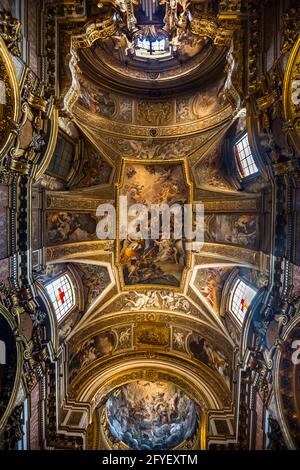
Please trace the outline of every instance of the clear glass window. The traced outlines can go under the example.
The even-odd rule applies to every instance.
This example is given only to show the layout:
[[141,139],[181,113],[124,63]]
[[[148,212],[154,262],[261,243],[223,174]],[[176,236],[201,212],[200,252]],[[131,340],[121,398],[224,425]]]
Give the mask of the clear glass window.
[[244,134],[241,138],[235,145],[235,153],[238,163],[240,172],[243,177],[246,177],[254,174],[258,172],[258,169],[253,158],[247,134]]

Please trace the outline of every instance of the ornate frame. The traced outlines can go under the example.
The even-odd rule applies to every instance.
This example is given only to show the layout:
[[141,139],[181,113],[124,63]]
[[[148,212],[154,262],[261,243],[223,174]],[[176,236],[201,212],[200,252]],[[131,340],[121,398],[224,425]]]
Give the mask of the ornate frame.
[[15,320],[10,312],[0,302],[0,315],[2,315],[9,325],[11,329],[13,336],[15,336],[16,340],[17,364],[17,368],[15,376],[13,390],[7,407],[4,414],[0,420],[0,431],[2,430],[8,418],[11,414],[13,410],[17,398],[19,387],[21,382],[21,378],[23,367],[23,353],[21,343],[22,339],[19,335]]
[[189,173],[187,161],[184,157],[172,160],[137,160],[130,157],[123,157],[121,167],[119,181],[115,186],[116,214],[116,242],[115,246],[116,254],[116,261],[115,265],[119,275],[121,289],[124,290],[134,291],[142,289],[162,289],[182,292],[184,287],[186,278],[188,274],[189,270],[192,265],[192,252],[190,251],[186,253],[187,259],[186,265],[183,270],[180,285],[179,287],[167,286],[163,286],[155,284],[146,284],[126,285],[124,281],[123,270],[120,261],[120,250],[119,227],[119,200],[120,190],[124,182],[124,175],[126,164],[147,165],[182,165],[184,180],[187,188],[188,196],[188,203],[191,204],[193,200],[193,185]]
[[15,136],[14,128],[19,119],[21,106],[20,89],[16,71],[9,52],[4,41],[0,36],[0,78],[8,87],[8,93],[9,101],[6,122],[7,131],[3,131],[3,127],[1,130],[4,134],[4,139],[2,136],[0,143],[0,157],[4,156],[8,150]]
[[296,79],[300,81],[300,36],[292,49],[288,62],[284,78],[283,89],[283,110],[284,116],[287,122],[287,133],[290,138],[295,150],[299,155],[300,151],[300,104],[296,105],[291,99],[293,82]]

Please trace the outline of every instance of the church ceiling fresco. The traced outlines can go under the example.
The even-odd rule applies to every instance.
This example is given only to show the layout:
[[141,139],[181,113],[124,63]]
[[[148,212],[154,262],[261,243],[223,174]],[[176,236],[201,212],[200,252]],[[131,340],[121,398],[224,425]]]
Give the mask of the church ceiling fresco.
[[97,219],[95,216],[88,213],[54,212],[47,212],[47,237],[46,241],[49,245],[67,242],[76,242],[92,240],[98,239],[96,235]]
[[[171,239],[163,238],[163,233],[158,234],[160,238],[144,240],[142,230],[146,230],[150,237],[151,226],[140,228],[140,237],[131,240],[130,236],[123,240],[121,239],[117,255],[122,271],[125,285],[163,285],[176,287],[180,286],[183,272],[188,262],[188,255],[185,248],[185,240],[176,240],[173,228],[170,225]],[[191,195],[185,172],[186,170],[182,163],[156,164],[138,164],[124,161],[121,180],[117,196],[127,196],[128,211],[133,204],[145,204],[150,209],[152,205],[160,205],[164,202],[170,207],[176,204],[181,208],[189,201]],[[151,216],[151,224],[159,224],[159,216],[157,212],[156,219]],[[136,216],[128,217],[128,224],[132,224]]]
[[194,283],[194,285],[209,304],[214,310],[219,311],[222,292],[225,283],[233,267],[211,267],[209,268],[203,268],[198,270]]
[[234,186],[230,183],[226,177],[224,169],[224,162],[222,161],[221,142],[217,142],[212,144],[208,151],[201,155],[201,152],[197,163],[194,168],[194,172],[198,187],[205,189],[221,191],[233,191],[235,190]]
[[258,243],[258,217],[250,214],[233,214],[227,215],[219,214],[217,215],[206,215],[205,218],[206,229],[205,236],[205,240],[209,242],[227,243],[252,248],[256,248]]
[[193,333],[188,339],[188,347],[194,357],[208,366],[219,373],[225,381],[229,388],[230,387],[231,381],[231,366],[227,359],[225,355],[214,347],[212,343],[209,342],[199,335]]
[[76,263],[75,267],[76,266],[79,270],[79,274],[81,278],[84,289],[85,295],[85,304],[86,308],[91,305],[100,295],[111,282],[110,276],[107,268],[102,266],[87,264],[80,263]]
[[78,105],[82,106],[89,111],[94,114],[94,113],[98,114],[103,117],[108,118],[113,118],[117,111],[117,106],[116,102],[107,91],[102,91],[95,85],[81,78],[80,84],[81,86],[81,92],[80,96],[78,100]]
[[[68,376],[66,387],[71,395],[84,386],[89,377],[95,377],[101,369],[117,363],[120,357],[135,360],[139,357],[175,357],[183,364],[195,364],[211,380],[221,380],[225,395],[232,388],[233,338],[238,334],[223,325],[219,315],[222,290],[235,265],[246,263],[239,247],[250,249],[253,260],[259,244],[257,201],[225,201],[217,194],[237,192],[226,172],[221,156],[223,139],[234,118],[225,90],[226,75],[219,67],[226,55],[208,41],[196,36],[191,43],[188,37],[180,53],[186,57],[180,71],[175,64],[160,71],[144,70],[131,58],[126,65],[127,77],[121,80],[124,61],[123,39],[113,37],[79,50],[78,74],[71,66],[73,76],[77,81],[76,89],[70,89],[64,103],[74,123],[60,119],[60,129],[77,142],[76,125],[84,137],[77,169],[69,183],[73,190],[67,194],[50,192],[55,188],[53,181],[45,182],[49,189],[46,200],[46,241],[49,246],[47,254],[49,262],[56,259],[72,261],[84,288],[86,316],[71,316],[60,324],[60,345],[67,344]],[[134,204],[184,204],[194,200],[193,185],[204,192],[203,202],[207,210],[205,240],[211,247],[211,255],[220,262],[212,267],[198,269],[194,284],[197,294],[188,287],[195,259],[185,249],[185,240],[169,239],[150,240],[125,238],[97,243],[96,229],[99,219],[95,215],[98,202],[111,200],[118,213],[118,196],[126,196],[129,208]],[[192,91],[182,90],[170,95],[163,84],[170,80],[174,91],[183,73],[192,80],[205,56],[208,70],[215,60],[216,72],[214,78],[207,83],[202,75]],[[131,435],[121,418],[111,414],[114,431],[110,430],[114,438],[132,446],[151,445],[142,425],[138,430],[140,437]],[[183,436],[184,424],[177,415],[177,426],[170,425],[160,446],[179,444]],[[115,284],[103,298],[103,293],[111,281],[106,267],[95,265],[96,261],[110,263]],[[160,433],[158,417],[148,423],[153,442],[155,432]],[[111,50],[110,58],[97,75],[96,70]],[[143,94],[150,80],[153,84],[153,95]],[[225,253],[230,266],[223,266],[222,257]],[[214,202],[206,198],[205,190],[213,194]],[[79,196],[81,200],[80,211],[75,207]]]
[[191,122],[214,114],[221,110],[227,103],[224,94],[224,77],[216,83],[201,87],[192,94],[191,93],[171,99],[155,100],[138,99],[129,97],[125,95],[110,92],[104,89],[100,90],[98,85],[80,76],[80,93],[76,104],[88,111],[93,115],[97,115],[103,118],[120,122],[129,122],[133,124],[153,126],[178,124]]
[[206,134],[194,137],[181,137],[171,140],[166,139],[160,140],[155,138],[134,140],[133,138],[124,138],[121,136],[113,136],[104,134],[100,132],[97,140],[97,136],[93,134],[100,146],[104,144],[110,152],[114,151],[117,152],[117,158],[123,157],[124,155],[131,156],[137,159],[145,159],[149,160],[154,159],[160,159],[164,160],[180,158],[184,155],[189,155],[198,150],[204,143],[209,136]]
[[[32,15],[34,25],[23,25],[0,12],[0,260],[0,342],[5,332],[12,346],[8,366],[0,366],[0,425],[23,360],[25,365],[19,396],[22,431],[30,429],[33,445],[51,449],[78,448],[153,450],[267,447],[271,441],[273,415],[284,424],[278,439],[295,448],[299,441],[298,404],[297,364],[290,365],[298,333],[300,280],[299,235],[298,119],[299,109],[299,38],[288,38],[287,17],[270,14],[270,32],[266,31],[267,9],[271,1],[160,0],[44,1],[40,10],[29,0],[27,10],[18,9],[17,2],[3,2],[7,13]],[[150,210],[161,204],[180,210],[190,203],[196,227],[197,204],[203,204],[204,242],[190,246],[187,234],[177,234],[172,216],[169,234],[164,233],[161,214]],[[100,229],[110,232],[106,216],[111,209],[116,227],[104,240]],[[2,317],[2,302],[15,322],[10,332]],[[273,24],[282,25],[284,38],[277,42]],[[121,198],[126,199],[127,221],[123,222]],[[146,218],[137,218],[143,204]],[[127,224],[136,233],[123,233]],[[158,230],[157,238],[150,231],[154,224]],[[276,55],[282,46],[285,50],[281,58]],[[262,34],[258,34],[257,25],[263,23]]]
[[69,351],[68,372],[69,381],[71,382],[79,371],[89,366],[92,362],[101,357],[111,354],[114,349],[115,345],[115,335],[110,332],[105,332],[97,335],[87,340],[81,344],[74,350]]
[[192,437],[196,431],[196,426],[199,419],[197,415],[197,409],[193,401],[180,390],[171,385],[164,383],[155,383],[140,381],[128,384],[114,391],[107,401],[106,410],[111,433],[117,439],[124,442],[130,449],[149,450],[170,449],[176,447],[183,441]]
[[83,151],[79,169],[75,177],[71,183],[72,188],[76,188],[81,189],[93,186],[108,184],[110,183],[112,174],[112,168],[108,162],[103,157],[93,146],[85,142]]

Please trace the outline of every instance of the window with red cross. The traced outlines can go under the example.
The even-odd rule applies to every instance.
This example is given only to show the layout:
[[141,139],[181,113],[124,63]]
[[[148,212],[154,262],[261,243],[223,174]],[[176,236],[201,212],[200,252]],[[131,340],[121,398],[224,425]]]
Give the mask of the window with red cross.
[[66,273],[45,286],[50,299],[52,303],[56,314],[58,322],[74,307],[75,303],[75,298],[73,286],[70,278]]
[[233,314],[239,323],[242,324],[244,320],[249,308],[251,303],[257,292],[257,290],[253,288],[244,282],[240,279],[238,279],[234,286],[230,304],[230,309]]

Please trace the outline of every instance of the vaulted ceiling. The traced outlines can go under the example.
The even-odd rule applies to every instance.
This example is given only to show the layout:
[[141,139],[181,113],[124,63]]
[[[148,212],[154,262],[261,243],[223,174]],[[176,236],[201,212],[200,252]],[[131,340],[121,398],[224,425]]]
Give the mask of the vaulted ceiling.
[[[40,27],[44,37],[44,54],[39,55],[39,66],[46,88],[29,69],[18,76],[18,91],[35,112],[23,108],[18,141],[10,152],[10,169],[30,177],[29,199],[23,231],[29,219],[28,244],[19,252],[29,254],[29,261],[12,265],[18,279],[28,274],[40,306],[47,314],[41,322],[46,332],[49,356],[45,362],[44,383],[48,385],[49,403],[55,403],[56,414],[47,416],[48,424],[56,429],[49,437],[49,445],[59,448],[77,446],[87,448],[206,448],[239,442],[239,403],[254,369],[260,375],[265,394],[271,403],[272,389],[269,364],[276,348],[276,339],[285,321],[276,311],[270,322],[272,331],[266,340],[257,341],[268,329],[258,312],[259,303],[272,310],[271,290],[280,287],[289,277],[283,274],[282,236],[274,234],[289,223],[283,214],[277,221],[276,209],[292,213],[292,182],[283,176],[277,186],[276,177],[290,171],[294,164],[279,124],[281,110],[275,90],[276,73],[282,77],[287,63],[277,61],[266,73],[266,84],[253,68],[256,47],[248,30],[255,27],[256,1],[246,7],[241,1],[179,0],[105,0],[101,2],[44,2]],[[197,205],[203,204],[203,245],[187,249],[187,239],[155,237],[134,239],[121,233],[120,196],[126,196],[128,207],[138,204],[191,204],[195,215]],[[99,229],[105,219],[98,206],[114,207],[117,219],[116,233],[101,240]],[[233,311],[233,295],[240,279],[255,294],[252,305],[243,291],[237,310],[244,315],[242,320]],[[50,287],[63,278],[70,281],[73,303],[59,318],[54,305],[68,301],[68,283],[52,293]],[[140,407],[150,423],[141,443],[135,431]],[[175,421],[182,427],[162,438],[160,424],[174,425]],[[238,144],[245,146],[243,156],[252,159],[245,170],[238,152]],[[32,333],[23,314],[21,323],[29,341]],[[26,174],[27,153],[35,170]],[[6,208],[16,200],[3,192]],[[21,202],[26,185],[21,176],[19,193]],[[115,411],[123,409],[121,418]]]

